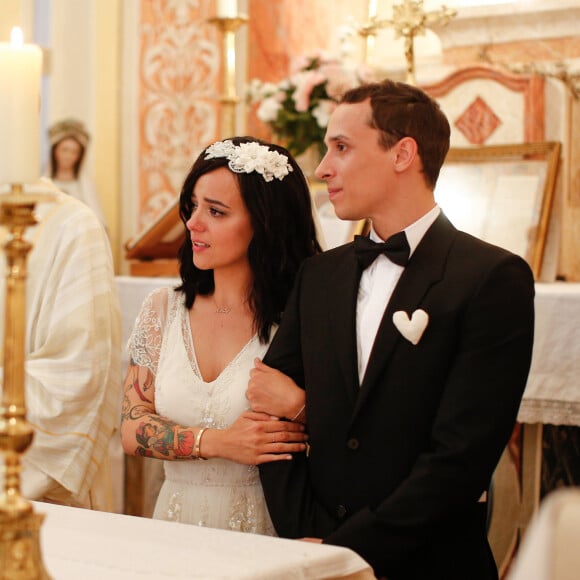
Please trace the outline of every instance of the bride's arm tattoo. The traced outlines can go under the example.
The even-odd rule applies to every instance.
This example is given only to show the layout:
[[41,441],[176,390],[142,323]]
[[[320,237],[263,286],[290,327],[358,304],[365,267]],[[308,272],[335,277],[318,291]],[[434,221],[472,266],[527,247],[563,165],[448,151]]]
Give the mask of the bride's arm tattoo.
[[182,427],[173,421],[157,414],[154,403],[154,377],[150,370],[137,364],[131,359],[129,369],[125,383],[122,407],[122,420],[132,422],[142,419],[135,428],[135,440],[137,444],[135,451],[136,455],[169,459],[191,459],[193,455],[195,436],[192,429]]

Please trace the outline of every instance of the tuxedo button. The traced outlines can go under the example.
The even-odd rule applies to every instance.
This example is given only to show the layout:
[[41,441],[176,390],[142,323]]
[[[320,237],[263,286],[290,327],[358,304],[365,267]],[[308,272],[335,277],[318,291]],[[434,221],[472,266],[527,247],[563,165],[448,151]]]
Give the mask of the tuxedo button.
[[347,447],[352,450],[357,450],[359,447],[359,440],[355,438],[350,438],[347,442]]
[[336,509],[336,514],[339,519],[343,519],[346,515],[347,511],[346,507],[343,505],[338,505]]

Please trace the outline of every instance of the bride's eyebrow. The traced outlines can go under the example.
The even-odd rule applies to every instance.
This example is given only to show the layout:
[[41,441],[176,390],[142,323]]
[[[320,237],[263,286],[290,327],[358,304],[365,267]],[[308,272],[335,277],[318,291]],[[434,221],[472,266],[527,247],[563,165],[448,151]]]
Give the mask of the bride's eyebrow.
[[[203,201],[209,204],[216,205],[220,206],[226,209],[231,209],[231,207],[219,200],[203,196]],[[192,196],[192,200],[195,200],[197,197],[194,193]]]
[[203,198],[205,202],[214,205],[218,205],[224,208],[229,209],[230,209],[230,206],[219,200],[212,199],[212,198],[205,197]]

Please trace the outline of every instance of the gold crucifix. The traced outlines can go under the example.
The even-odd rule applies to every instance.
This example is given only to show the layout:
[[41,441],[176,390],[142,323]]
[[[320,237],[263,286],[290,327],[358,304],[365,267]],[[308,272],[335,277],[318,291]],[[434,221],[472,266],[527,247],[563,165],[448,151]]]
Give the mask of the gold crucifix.
[[442,5],[439,10],[427,12],[423,7],[423,0],[403,0],[403,4],[393,5],[393,19],[378,19],[373,15],[369,17],[369,22],[359,28],[359,34],[365,38],[371,35],[375,35],[378,29],[389,27],[393,28],[396,38],[404,37],[405,45],[405,55],[407,67],[406,83],[415,84],[414,40],[416,36],[423,34],[430,25],[438,24],[443,26],[456,16],[457,12]]

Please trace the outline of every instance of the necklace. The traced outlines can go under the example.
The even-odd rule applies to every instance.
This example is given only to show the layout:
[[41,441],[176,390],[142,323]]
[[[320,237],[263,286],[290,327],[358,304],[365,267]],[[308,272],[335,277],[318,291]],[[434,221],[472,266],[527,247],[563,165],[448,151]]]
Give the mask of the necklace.
[[232,307],[228,306],[219,306],[214,296],[213,301],[214,303],[216,308],[215,313],[220,314],[228,314],[232,311]]

